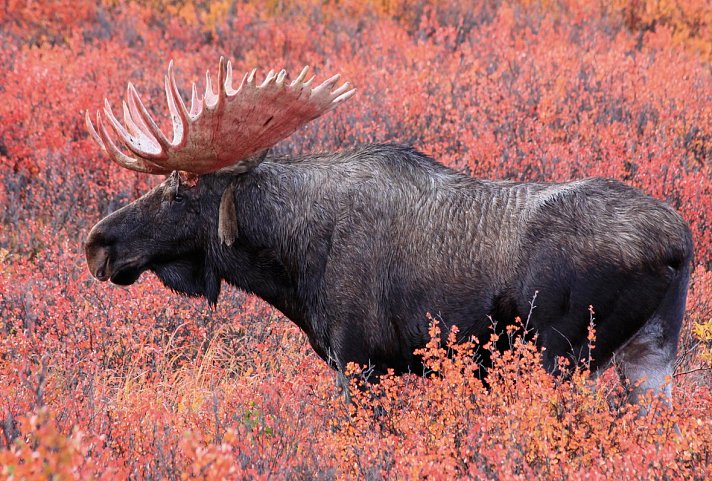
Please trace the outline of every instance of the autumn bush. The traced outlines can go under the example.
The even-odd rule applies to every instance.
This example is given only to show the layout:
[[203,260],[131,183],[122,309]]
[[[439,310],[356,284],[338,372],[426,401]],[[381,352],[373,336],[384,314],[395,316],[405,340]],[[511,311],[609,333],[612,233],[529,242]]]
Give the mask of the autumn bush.
[[[712,361],[712,11],[705,0],[526,1],[326,0],[277,1],[105,0],[98,2],[9,0],[0,7],[0,321],[0,479],[710,479],[712,468],[712,385],[709,368]],[[133,81],[165,128],[169,123],[160,85],[169,59],[174,58],[182,93],[209,68],[214,69],[219,55],[230,57],[238,71],[312,65],[321,76],[338,70],[360,90],[349,104],[301,130],[274,148],[282,154],[337,149],[367,142],[397,142],[412,145],[470,176],[502,179],[559,181],[599,175],[619,179],[673,205],[692,226],[696,252],[675,380],[673,411],[653,403],[655,414],[640,419],[612,369],[592,381],[583,365],[570,379],[553,379],[542,370],[537,350],[519,341],[514,350],[496,356],[485,387],[480,380],[476,352],[489,346],[441,340],[438,319],[431,319],[432,342],[421,352],[428,368],[424,376],[385,376],[378,385],[361,383],[368,367],[352,366],[351,406],[343,403],[332,373],[311,350],[299,330],[266,303],[227,287],[217,307],[174,295],[149,274],[128,289],[96,283],[86,270],[81,244],[93,222],[134,199],[158,181],[113,166],[87,136],[82,112],[98,108],[105,95],[116,106],[128,81]]]

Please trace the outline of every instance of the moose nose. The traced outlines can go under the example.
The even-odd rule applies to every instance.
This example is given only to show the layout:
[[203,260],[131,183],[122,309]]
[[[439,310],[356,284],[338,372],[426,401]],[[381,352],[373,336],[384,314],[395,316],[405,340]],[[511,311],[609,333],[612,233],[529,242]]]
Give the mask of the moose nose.
[[110,258],[108,246],[100,232],[93,229],[90,233],[85,244],[85,253],[89,270],[96,279],[103,282],[108,280],[111,274],[109,271],[109,262]]

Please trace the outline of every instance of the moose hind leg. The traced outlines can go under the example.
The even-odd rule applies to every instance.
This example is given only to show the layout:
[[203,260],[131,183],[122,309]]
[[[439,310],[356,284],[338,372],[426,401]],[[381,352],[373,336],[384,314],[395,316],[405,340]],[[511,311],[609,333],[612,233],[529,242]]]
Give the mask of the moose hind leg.
[[[662,396],[663,400],[670,408],[672,404],[672,388],[671,381],[674,369],[677,338],[671,339],[666,336],[661,320],[652,317],[648,322],[616,355],[616,359],[621,377],[629,382],[631,390],[629,399],[631,403],[639,403],[644,399],[646,394],[652,391],[654,397]],[[641,405],[641,414],[646,414],[651,406]]]
[[[646,323],[615,355],[619,371],[623,378],[629,381],[632,389],[630,396],[630,402],[639,403],[648,391],[652,391],[654,396],[663,395],[664,402],[670,407],[672,406],[672,378],[674,371],[680,329],[683,321],[689,275],[689,266],[677,272],[656,310]],[[651,406],[641,406],[641,413],[645,414]]]

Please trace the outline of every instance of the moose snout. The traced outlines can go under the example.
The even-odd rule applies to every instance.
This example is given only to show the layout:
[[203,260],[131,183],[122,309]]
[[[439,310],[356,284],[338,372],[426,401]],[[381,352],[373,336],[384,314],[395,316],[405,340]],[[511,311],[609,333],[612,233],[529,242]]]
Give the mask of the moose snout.
[[98,280],[103,282],[108,280],[111,274],[109,271],[109,249],[108,245],[104,240],[103,235],[94,228],[90,233],[85,243],[85,253],[89,269],[92,275]]

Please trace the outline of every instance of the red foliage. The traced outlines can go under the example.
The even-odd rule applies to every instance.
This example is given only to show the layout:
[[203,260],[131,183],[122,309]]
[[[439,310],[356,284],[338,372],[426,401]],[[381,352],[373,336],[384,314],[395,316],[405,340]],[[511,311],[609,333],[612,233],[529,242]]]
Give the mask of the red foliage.
[[[15,479],[132,479],[389,478],[705,479],[710,477],[712,428],[710,378],[702,363],[712,344],[712,122],[709,11],[702,0],[674,2],[617,1],[606,7],[582,0],[457,2],[399,1],[204,2],[147,0],[129,3],[6,1],[0,16],[0,236],[0,477]],[[91,225],[109,211],[137,197],[156,180],[113,167],[91,142],[83,125],[83,110],[96,108],[106,94],[115,105],[128,79],[138,87],[156,117],[167,121],[160,83],[169,58],[174,58],[183,90],[222,54],[232,58],[238,71],[257,67],[296,70],[307,63],[324,72],[340,71],[360,89],[356,98],[276,147],[283,152],[326,150],[372,141],[409,143],[449,165],[478,177],[526,180],[563,180],[599,175],[620,179],[672,204],[692,225],[697,253],[675,391],[675,411],[637,419],[612,375],[603,375],[592,394],[582,372],[566,383],[545,375],[531,346],[525,344],[498,358],[489,391],[475,377],[470,345],[443,347],[433,341],[424,352],[433,375],[388,377],[378,386],[352,386],[353,408],[342,404],[329,369],[313,354],[299,331],[262,302],[228,288],[217,309],[170,294],[150,275],[129,289],[96,284],[87,273],[80,244]]]

